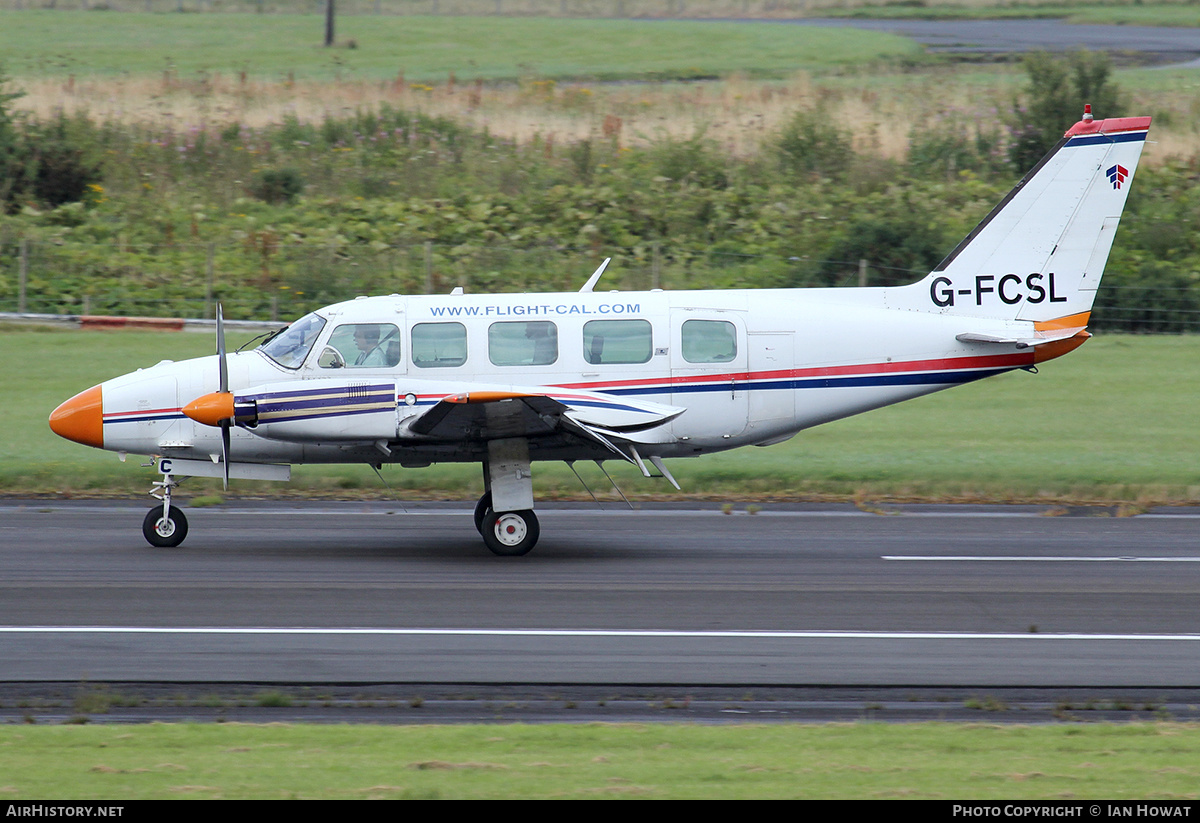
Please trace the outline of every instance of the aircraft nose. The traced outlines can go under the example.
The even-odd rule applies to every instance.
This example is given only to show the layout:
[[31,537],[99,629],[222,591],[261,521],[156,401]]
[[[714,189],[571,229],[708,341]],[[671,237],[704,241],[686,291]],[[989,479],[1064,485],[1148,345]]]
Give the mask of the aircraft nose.
[[61,437],[79,443],[103,449],[102,390],[101,386],[97,385],[78,394],[58,406],[49,417],[50,428]]

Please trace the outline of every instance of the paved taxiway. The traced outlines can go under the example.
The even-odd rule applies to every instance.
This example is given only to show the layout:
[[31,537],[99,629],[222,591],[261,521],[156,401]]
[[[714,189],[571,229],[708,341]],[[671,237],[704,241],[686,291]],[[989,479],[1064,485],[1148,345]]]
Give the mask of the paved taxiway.
[[464,504],[408,505],[373,503],[246,504],[190,510],[191,534],[179,549],[152,550],[139,535],[144,505],[8,500],[0,510],[0,681],[171,681],[835,685],[1078,686],[1196,686],[1200,672],[1200,511],[1166,510],[1136,517],[1114,517],[1104,510],[1057,511],[1040,508],[907,507],[895,514],[867,513],[849,506],[768,508],[757,514],[722,514],[719,508],[652,506],[632,512],[575,504],[542,508],[543,541],[527,558],[496,558],[482,546]]

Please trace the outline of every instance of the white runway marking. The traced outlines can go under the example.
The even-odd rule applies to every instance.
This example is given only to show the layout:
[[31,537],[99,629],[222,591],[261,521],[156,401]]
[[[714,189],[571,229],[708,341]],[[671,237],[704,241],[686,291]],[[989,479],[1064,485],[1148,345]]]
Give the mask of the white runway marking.
[[1188,556],[1181,557],[1100,556],[957,556],[950,555],[930,556],[914,556],[892,555],[881,558],[890,561],[945,561],[968,562],[1146,562],[1175,563],[1200,562],[1200,557]]
[[687,631],[665,630],[543,629],[447,629],[274,627],[198,627],[10,626],[0,628],[0,634],[65,634],[228,635],[355,636],[369,635],[394,636],[561,637],[607,637],[705,639],[733,638],[742,639],[804,639],[931,640],[1073,640],[1200,641],[1200,633],[1158,634],[1010,633],[869,631]]

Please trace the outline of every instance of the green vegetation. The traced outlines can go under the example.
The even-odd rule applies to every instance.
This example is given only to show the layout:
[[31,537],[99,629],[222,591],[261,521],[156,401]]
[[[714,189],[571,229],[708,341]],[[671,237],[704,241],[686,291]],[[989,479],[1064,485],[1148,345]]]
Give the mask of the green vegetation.
[[[1090,91],[1113,109],[1119,96],[1103,59],[1076,56],[1066,64],[1043,55],[1029,58],[1028,105],[1006,119],[963,106],[911,124],[905,159],[882,156],[849,129],[830,123],[834,106],[850,106],[861,93],[832,83],[815,105],[791,110],[746,153],[730,151],[694,121],[689,137],[665,132],[623,145],[619,114],[603,114],[604,132],[556,144],[552,130],[519,141],[389,102],[305,120],[292,113],[257,128],[234,121],[218,127],[99,123],[85,113],[10,118],[23,182],[8,193],[8,215],[0,216],[0,307],[38,312],[201,315],[210,297],[224,301],[230,318],[287,318],[356,293],[445,291],[459,284],[472,291],[571,290],[604,255],[615,258],[609,284],[626,288],[761,287],[856,284],[859,260],[867,260],[870,284],[909,282],[930,269],[1011,186],[1054,129],[1035,125],[1031,114],[1073,106]],[[1200,319],[1200,153],[1148,163],[1140,171],[1110,263],[1095,327],[1129,331],[1195,331]],[[514,92],[557,116],[596,120],[600,115],[591,89],[536,81]],[[1058,93],[1067,74],[1077,77],[1072,96]]]
[[707,726],[663,723],[654,725],[314,726],[216,724],[196,725],[9,727],[0,729],[0,788],[6,799],[190,798],[214,799],[721,798],[914,798],[1131,799],[1193,797],[1200,768],[1200,726],[1171,723],[1112,725],[855,724]]
[[[1200,498],[1200,431],[1192,424],[1200,401],[1200,336],[1152,337],[1102,335],[1066,357],[1043,365],[1039,376],[1016,372],[806,431],[784,444],[671,462],[671,469],[687,494],[719,499],[960,500],[1012,502],[1196,503]],[[178,359],[212,353],[214,341],[206,335],[141,332],[36,331],[11,329],[0,331],[0,384],[19,388],[0,399],[7,436],[0,443],[0,488],[9,492],[143,493],[155,475],[134,457],[122,465],[114,455],[60,440],[49,431],[45,418],[58,403],[97,382],[167,358]],[[369,467],[298,467],[290,485],[233,481],[231,495],[310,494],[389,496]],[[402,498],[471,499],[481,493],[478,466],[438,466],[422,469],[384,468],[384,477]],[[588,497],[573,474],[562,464],[538,464],[534,477],[539,498]],[[664,481],[642,479],[632,467],[611,463],[606,464],[630,498],[650,499],[674,492]],[[196,478],[183,487],[184,494],[210,496],[220,491],[220,483]],[[577,466],[592,489],[608,494],[609,484],[593,465]],[[230,349],[243,342],[231,333]]]

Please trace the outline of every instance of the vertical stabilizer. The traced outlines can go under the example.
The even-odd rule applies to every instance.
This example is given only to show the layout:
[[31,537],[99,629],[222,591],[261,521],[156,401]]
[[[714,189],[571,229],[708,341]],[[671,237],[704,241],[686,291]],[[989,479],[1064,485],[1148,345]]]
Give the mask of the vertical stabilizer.
[[1150,124],[1151,117],[1092,120],[1089,114],[1068,131],[1062,140],[922,282],[898,289],[888,295],[889,306],[972,317],[1006,320],[1048,321],[1086,314],[1090,312]]

